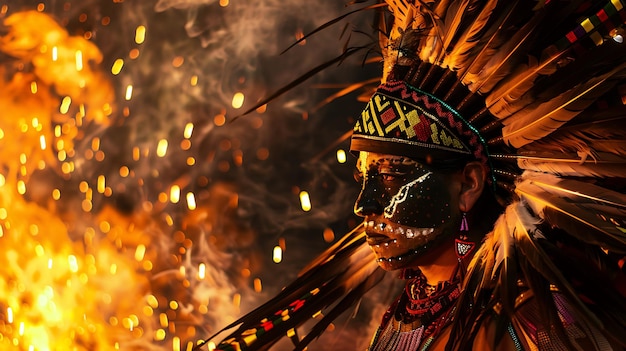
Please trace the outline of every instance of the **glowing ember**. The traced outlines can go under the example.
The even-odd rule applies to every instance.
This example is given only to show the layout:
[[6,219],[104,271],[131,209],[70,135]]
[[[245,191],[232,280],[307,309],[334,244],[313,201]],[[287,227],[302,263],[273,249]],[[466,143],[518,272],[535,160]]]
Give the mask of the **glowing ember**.
[[345,163],[347,160],[346,153],[343,149],[339,149],[336,154],[337,156],[337,161],[340,163]]
[[301,191],[299,195],[300,199],[301,205],[302,210],[306,212],[311,210],[311,205],[310,198],[308,192],[304,191]]
[[232,103],[232,107],[236,109],[238,109],[242,107],[244,102],[244,94],[240,92],[238,92],[233,96]]
[[276,263],[280,263],[282,260],[282,250],[280,246],[275,246],[273,252],[273,261]]
[[141,44],[144,42],[146,34],[146,27],[142,25],[141,25],[136,28],[135,37],[135,41],[137,44]]

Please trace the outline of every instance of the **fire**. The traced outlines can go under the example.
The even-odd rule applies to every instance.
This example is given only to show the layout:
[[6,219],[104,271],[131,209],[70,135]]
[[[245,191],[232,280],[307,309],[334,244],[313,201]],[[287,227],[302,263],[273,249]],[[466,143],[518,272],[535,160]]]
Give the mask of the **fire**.
[[[210,223],[216,210],[197,200],[195,194],[188,192],[184,196],[190,215],[184,219],[184,227],[194,234],[180,232],[170,243],[160,242],[176,251],[164,256],[161,246],[152,244],[154,236],[174,227],[174,218],[147,201],[140,210],[127,215],[108,205],[95,210],[94,195],[113,196],[113,185],[104,174],[94,175],[95,181],[77,181],[77,151],[74,144],[84,141],[84,126],[109,126],[109,117],[116,109],[113,88],[100,64],[103,56],[86,38],[71,36],[51,18],[39,11],[14,13],[3,21],[9,33],[0,38],[0,50],[17,64],[0,66],[0,72],[5,81],[0,86],[0,170],[0,241],[2,248],[0,265],[0,349],[37,351],[54,350],[122,350],[189,349],[196,335],[195,325],[204,325],[203,318],[218,320],[218,315],[227,318],[238,314],[240,301],[221,301],[235,289],[209,259],[205,262],[191,262],[191,248],[208,257],[219,257],[209,252],[217,249],[206,238],[206,223]],[[83,157],[101,162],[107,157],[101,147],[104,141],[97,136],[89,139]],[[49,190],[32,178],[46,169],[66,185]],[[180,185],[173,184],[165,202],[177,203],[181,195]],[[149,150],[134,146],[129,152],[136,161],[148,156]],[[156,156],[165,157],[168,147],[167,139],[161,139],[156,149]],[[127,166],[118,166],[121,178],[132,178],[137,175]],[[109,72],[116,76],[123,69],[124,61],[118,58]],[[145,27],[138,27],[135,39],[139,45],[145,37]],[[194,126],[190,123],[184,130],[185,139],[189,144]],[[132,85],[128,83],[124,97],[128,102],[132,97]],[[225,192],[226,197],[230,202],[233,194]]]
[[[218,146],[223,151],[230,150],[233,156],[226,160],[199,152],[204,136],[213,128],[225,134],[230,117],[226,109],[211,112],[208,122],[199,118],[170,127],[178,132],[173,138],[167,131],[132,145],[109,145],[119,140],[107,137],[107,131],[118,132],[145,112],[136,107],[147,93],[146,83],[129,73],[151,55],[148,44],[154,37],[148,25],[132,24],[128,47],[106,60],[92,40],[102,33],[88,27],[77,35],[72,35],[43,11],[55,6],[39,4],[36,11],[19,12],[5,4],[0,9],[3,30],[0,34],[0,52],[4,58],[0,71],[0,246],[0,348],[20,351],[61,350],[190,350],[193,343],[232,321],[272,284],[258,278],[261,269],[256,234],[244,223],[236,221],[240,198],[235,187],[204,175],[193,179],[192,173],[213,162],[217,173],[237,170],[250,160],[268,162],[279,155],[263,144],[249,153],[227,139]],[[201,69],[185,75],[196,59],[183,52],[168,56],[162,68],[184,83],[187,95],[197,100],[209,79]],[[224,104],[235,109],[243,107],[246,97],[243,90],[224,94]],[[281,238],[273,251],[263,253],[278,263],[287,262],[285,238]],[[78,12],[76,2],[59,3],[67,13],[75,13],[80,23],[88,22],[88,14]],[[183,176],[161,177],[172,162],[191,171]],[[312,211],[309,192],[299,193],[302,211]],[[104,15],[95,22],[101,29],[118,20]],[[251,116],[252,129],[260,129],[266,122],[258,116]],[[194,116],[206,112],[196,107],[179,110]],[[326,242],[334,241],[333,231],[324,231]],[[129,158],[119,162],[112,148]],[[268,106],[263,104],[255,113],[264,114]],[[336,155],[339,162],[346,159],[344,152]],[[130,205],[124,204],[125,196],[133,197]],[[228,0],[219,2],[219,6],[232,6]],[[140,194],[127,195],[127,190],[137,190]],[[171,98],[162,104],[179,104]],[[175,121],[178,117],[168,112],[167,117]],[[251,102],[255,95],[244,91]],[[152,193],[143,197],[148,186]],[[168,164],[157,168],[153,163]],[[160,111],[162,106],[149,106]],[[236,89],[243,89],[241,80]]]
[[7,185],[0,189],[0,206],[7,211],[1,220],[3,253],[0,257],[0,274],[3,278],[0,284],[0,316],[4,317],[0,323],[0,345],[1,349],[34,350],[93,350],[96,345],[102,349],[116,349],[126,342],[133,340],[150,339],[154,331],[154,324],[142,307],[147,306],[146,293],[149,286],[147,279],[135,273],[136,263],[120,254],[112,242],[98,241],[96,251],[92,237],[96,228],[86,228],[84,243],[70,240],[66,225],[54,214],[34,204],[25,202]]

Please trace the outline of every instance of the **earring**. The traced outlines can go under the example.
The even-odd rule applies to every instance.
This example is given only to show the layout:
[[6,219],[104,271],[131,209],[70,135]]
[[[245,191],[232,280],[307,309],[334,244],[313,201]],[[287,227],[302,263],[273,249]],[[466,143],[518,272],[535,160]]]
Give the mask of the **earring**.
[[469,231],[467,220],[466,212],[463,212],[463,215],[459,235],[459,237],[455,239],[455,252],[460,262],[471,254],[474,249],[476,245],[474,242],[470,241],[468,237]]

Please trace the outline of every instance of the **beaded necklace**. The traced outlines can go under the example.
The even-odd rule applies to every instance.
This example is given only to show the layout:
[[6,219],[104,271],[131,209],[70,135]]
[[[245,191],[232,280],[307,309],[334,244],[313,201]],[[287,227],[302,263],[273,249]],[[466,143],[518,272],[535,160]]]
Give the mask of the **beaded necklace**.
[[[404,271],[403,276],[408,279],[404,291],[389,309],[383,318],[383,322],[376,332],[374,339],[369,349],[371,351],[389,351],[418,350],[418,348],[423,351],[427,350],[440,331],[452,320],[454,313],[454,304],[460,295],[459,278],[444,282],[441,282],[435,286],[428,285],[426,279],[419,271]],[[411,326],[411,330],[403,331],[407,326]],[[395,318],[396,324],[391,319]]]

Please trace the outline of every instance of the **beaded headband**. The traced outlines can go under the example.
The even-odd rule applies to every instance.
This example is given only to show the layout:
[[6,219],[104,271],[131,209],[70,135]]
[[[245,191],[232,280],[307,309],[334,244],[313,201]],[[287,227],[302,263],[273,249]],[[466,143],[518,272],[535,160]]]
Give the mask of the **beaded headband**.
[[462,118],[459,113],[444,102],[433,96],[409,85],[402,81],[393,81],[380,85],[373,95],[355,125],[351,142],[351,150],[377,152],[410,157],[433,165],[442,167],[458,165],[459,161],[478,160],[490,169],[486,143],[477,130]]

